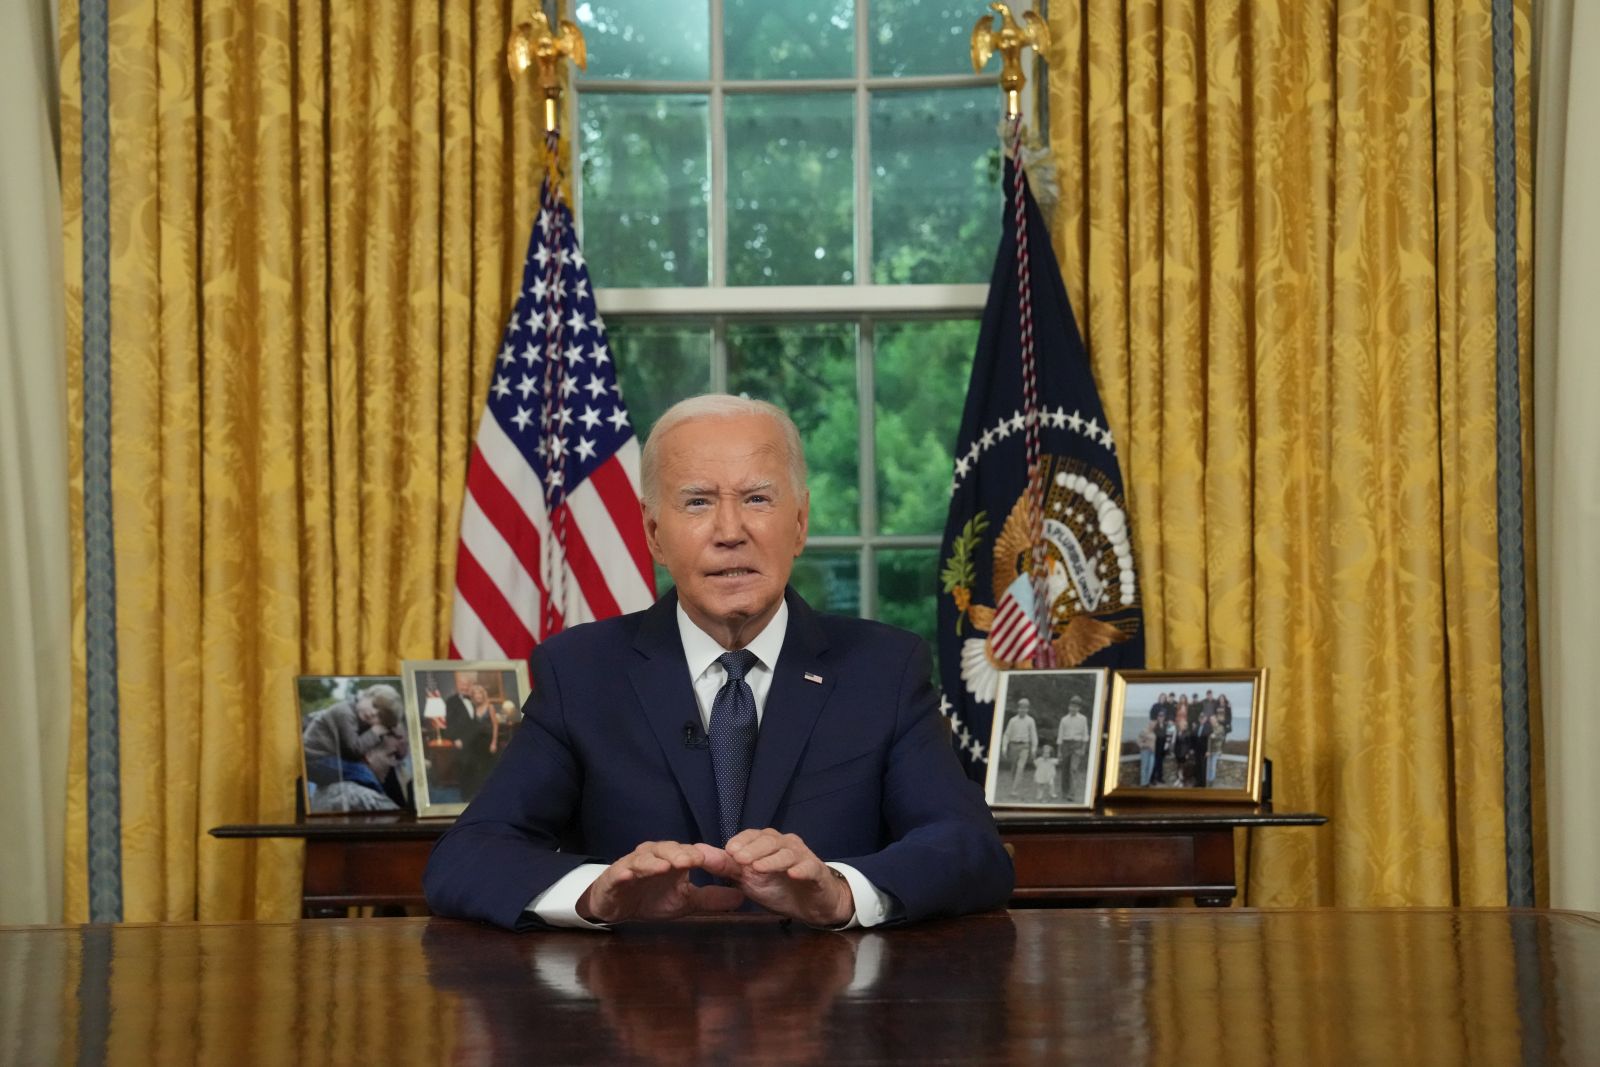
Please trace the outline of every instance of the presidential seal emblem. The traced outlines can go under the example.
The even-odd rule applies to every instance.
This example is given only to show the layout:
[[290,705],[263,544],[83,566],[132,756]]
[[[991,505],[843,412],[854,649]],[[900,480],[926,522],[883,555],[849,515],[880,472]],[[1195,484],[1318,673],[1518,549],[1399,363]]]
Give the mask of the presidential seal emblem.
[[[990,543],[986,543],[991,524],[986,511],[975,512],[954,540],[941,574],[943,591],[955,602],[957,635],[961,636],[960,675],[970,696],[983,703],[993,703],[1002,671],[1048,665],[1062,668],[1080,665],[1100,651],[1132,638],[1140,629],[1139,592],[1127,516],[1114,484],[1098,469],[1070,457],[1047,455],[1040,457],[1045,474],[1041,516],[1026,491],[1016,499]],[[979,602],[976,558],[987,547],[992,554],[990,603]],[[1035,547],[1041,548],[1042,582],[1034,580]],[[1038,596],[1042,589],[1045,609],[1039,611]]]

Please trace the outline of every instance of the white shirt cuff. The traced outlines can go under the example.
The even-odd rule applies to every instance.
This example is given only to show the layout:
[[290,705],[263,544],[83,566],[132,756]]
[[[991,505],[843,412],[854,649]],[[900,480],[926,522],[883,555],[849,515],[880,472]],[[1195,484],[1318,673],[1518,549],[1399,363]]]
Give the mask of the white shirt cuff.
[[850,865],[830,862],[826,865],[844,877],[853,895],[855,906],[855,912],[847,923],[837,929],[869,928],[883,923],[892,917],[891,913],[893,904],[892,898],[880,890],[859,871]]
[[609,925],[590,922],[582,918],[576,911],[577,903],[587,889],[607,868],[605,864],[589,863],[580,866],[567,873],[530,901],[524,910],[532,913],[546,924],[557,927],[589,929],[608,929]]

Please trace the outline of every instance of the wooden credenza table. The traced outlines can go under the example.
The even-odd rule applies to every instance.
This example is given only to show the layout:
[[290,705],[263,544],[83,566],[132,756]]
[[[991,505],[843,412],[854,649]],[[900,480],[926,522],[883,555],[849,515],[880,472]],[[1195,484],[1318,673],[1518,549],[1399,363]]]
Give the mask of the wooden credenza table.
[[287,1063],[828,1064],[1177,1064],[1225,1067],[1344,1064],[1556,1065],[1600,1063],[1600,916],[1558,912],[1483,910],[1268,911],[1188,908],[1107,911],[1084,909],[998,912],[883,931],[823,932],[751,916],[621,928],[611,933],[543,932],[521,935],[440,919],[0,928],[0,1063]]
[[[1327,818],[1317,813],[1275,813],[1267,806],[1210,805],[1174,807],[1143,805],[1071,813],[996,812],[996,820],[1017,869],[1016,906],[1046,906],[1073,902],[1146,903],[1191,898],[1203,905],[1230,905],[1236,896],[1235,831],[1255,828],[1322,825]],[[450,826],[450,820],[420,819],[407,815],[317,816],[294,823],[225,825],[209,831],[218,838],[300,838],[306,842],[303,890],[304,914],[318,916],[356,906],[423,905],[420,880],[432,843]]]

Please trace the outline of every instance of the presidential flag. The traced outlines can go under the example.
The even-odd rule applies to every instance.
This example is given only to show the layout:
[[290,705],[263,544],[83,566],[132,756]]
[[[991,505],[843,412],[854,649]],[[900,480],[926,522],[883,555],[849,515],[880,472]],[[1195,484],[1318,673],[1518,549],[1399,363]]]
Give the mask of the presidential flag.
[[644,608],[654,601],[654,569],[645,539],[639,501],[639,446],[619,389],[615,366],[574,229],[572,212],[559,194],[559,181],[548,174],[541,189],[539,213],[530,237],[520,293],[505,329],[469,464],[458,555],[450,653],[456,659],[526,658],[536,643],[570,625]]
[[1139,582],[1117,453],[1045,228],[1015,143],[1006,162],[1002,239],[984,315],[956,448],[951,500],[941,554],[938,630],[944,712],[969,775],[983,781],[1001,671],[1084,666],[1142,667],[1144,648]]

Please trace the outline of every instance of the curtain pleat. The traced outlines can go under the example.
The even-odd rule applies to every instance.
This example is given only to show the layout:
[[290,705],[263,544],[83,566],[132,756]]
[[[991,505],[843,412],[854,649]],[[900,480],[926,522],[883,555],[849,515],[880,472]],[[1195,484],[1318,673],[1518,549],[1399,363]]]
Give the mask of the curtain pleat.
[[[1055,231],[1124,466],[1145,582],[1149,664],[1175,668],[1269,667],[1268,743],[1279,809],[1328,813],[1324,829],[1258,833],[1251,851],[1249,901],[1260,905],[1493,904],[1506,900],[1500,623],[1496,496],[1494,143],[1490,4],[1102,2],[1050,6],[1058,46],[1050,93],[1051,136],[1066,181]],[[1526,33],[1518,37],[1516,107],[1527,116]]]
[[[392,674],[404,658],[434,658],[445,651],[465,462],[541,177],[531,90],[510,85],[502,56],[511,13],[500,5],[323,3],[148,0],[116,6],[110,17],[113,489],[118,595],[117,637],[124,916],[129,919],[289,918],[298,912],[300,849],[290,842],[215,841],[206,831],[222,823],[292,821],[300,752],[293,678],[300,673]],[[69,871],[69,916],[85,918],[85,834],[78,820]],[[65,100],[79,96],[76,2],[64,0]],[[73,159],[63,187],[81,215],[81,159]],[[80,740],[70,790],[78,811],[87,785]],[[82,222],[68,219],[68,256],[81,255]],[[68,277],[74,317],[82,317],[81,279]],[[85,721],[80,684],[74,722]]]

